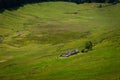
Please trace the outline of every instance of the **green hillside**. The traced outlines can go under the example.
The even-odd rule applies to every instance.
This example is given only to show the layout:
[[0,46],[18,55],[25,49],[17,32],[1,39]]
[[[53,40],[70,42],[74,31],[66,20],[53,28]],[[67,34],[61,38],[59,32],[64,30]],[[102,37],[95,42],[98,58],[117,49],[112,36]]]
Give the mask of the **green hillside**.
[[[120,80],[120,4],[113,5],[107,4],[102,4],[102,8],[98,8],[101,3],[92,3],[88,4],[88,3],[78,5],[74,3],[60,2],[43,2],[45,3],[28,4],[16,10],[11,10],[13,11],[6,10],[2,13],[0,13],[0,80]],[[81,53],[81,52],[76,55],[71,56],[66,58],[60,57],[59,56],[64,53],[71,50],[78,49],[80,52],[84,47],[87,41],[91,41],[93,44],[93,49],[85,53]]]

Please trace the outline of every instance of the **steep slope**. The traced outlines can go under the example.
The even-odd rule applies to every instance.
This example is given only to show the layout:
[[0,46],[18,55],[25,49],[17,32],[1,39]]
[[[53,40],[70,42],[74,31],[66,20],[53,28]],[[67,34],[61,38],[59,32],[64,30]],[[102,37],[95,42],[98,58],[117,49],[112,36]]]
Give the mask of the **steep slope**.
[[[0,79],[3,80],[60,80],[120,80],[120,54],[120,22],[119,24],[120,19],[119,14],[120,16],[120,4],[107,6],[98,9],[99,4],[95,3],[89,4],[83,4],[77,5],[73,3],[61,2],[45,2],[47,3],[29,4],[24,6],[17,10],[11,11],[7,10],[0,14]],[[94,45],[92,50],[86,53],[81,53],[81,52],[77,55],[72,56],[67,58],[58,57],[63,53],[70,50],[77,49],[81,50],[84,48],[86,41],[91,41]],[[101,4],[104,5],[109,5],[107,4]]]

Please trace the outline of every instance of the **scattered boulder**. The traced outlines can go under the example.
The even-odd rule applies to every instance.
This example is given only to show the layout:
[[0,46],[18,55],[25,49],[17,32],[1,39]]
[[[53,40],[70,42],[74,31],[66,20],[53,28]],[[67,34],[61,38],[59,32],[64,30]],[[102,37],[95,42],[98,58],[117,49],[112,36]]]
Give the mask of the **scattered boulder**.
[[[87,41],[89,42],[86,42],[84,49],[81,50],[82,53],[85,53],[91,50],[92,50],[93,45],[91,41]],[[72,55],[74,55],[80,52],[79,51],[78,49],[74,49],[73,51],[69,51],[64,54],[61,54],[60,57],[68,57]]]
[[18,35],[16,36],[20,36],[24,33],[21,31],[16,31]]
[[75,50],[67,52],[67,53],[60,55],[60,57],[68,57],[72,55],[74,55],[80,52],[78,51],[80,50],[76,49]]

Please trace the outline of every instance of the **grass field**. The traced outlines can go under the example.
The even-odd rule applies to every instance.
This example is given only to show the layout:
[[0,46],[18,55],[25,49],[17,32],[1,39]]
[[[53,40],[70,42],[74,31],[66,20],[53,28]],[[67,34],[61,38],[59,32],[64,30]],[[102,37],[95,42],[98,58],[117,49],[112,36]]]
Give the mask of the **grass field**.
[[[20,9],[10,11],[6,10],[2,13],[0,13],[0,80],[120,80],[120,4],[113,5],[105,6],[109,4],[103,4],[102,3],[103,7],[98,9],[99,3],[95,3],[87,4],[88,3],[78,5],[73,3],[61,2],[43,2],[45,3],[28,4],[19,8]],[[94,45],[92,50],[86,53],[78,53],[77,55],[71,56],[67,58],[58,57],[63,53],[67,51],[76,49],[81,50],[84,48],[86,42],[91,41]]]

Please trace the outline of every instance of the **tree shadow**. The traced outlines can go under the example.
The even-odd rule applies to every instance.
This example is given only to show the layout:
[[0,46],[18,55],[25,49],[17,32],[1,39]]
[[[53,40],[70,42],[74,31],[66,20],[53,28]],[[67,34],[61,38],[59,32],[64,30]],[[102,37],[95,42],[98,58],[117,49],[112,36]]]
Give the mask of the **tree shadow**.
[[[16,4],[17,5],[5,6],[5,5],[0,8],[0,13],[2,13],[6,10],[12,11],[17,10],[21,7],[22,7],[27,4],[30,4],[41,3],[37,1],[38,2],[33,1],[35,2],[28,2]],[[45,2],[45,1],[44,0],[44,2]]]
[[18,8],[25,6],[23,5],[18,5],[20,6],[15,6],[7,8],[5,9],[11,11],[12,11],[20,9]]
[[3,13],[5,9],[0,9],[0,13]]
[[[55,1],[57,0],[24,0],[26,1],[22,0],[18,0],[18,2],[14,3],[15,2],[10,2],[12,3],[5,1],[7,2],[0,2],[0,13],[3,13],[5,9],[6,10],[13,11],[19,9],[21,7],[22,7],[27,4],[32,4],[46,2],[55,2],[59,1],[68,2],[79,4],[85,3],[83,2],[85,1],[77,0],[78,1],[70,0],[72,1],[59,0]],[[90,3],[91,3],[90,0],[87,2]],[[114,4],[116,4],[115,2]],[[15,1],[16,1],[17,0],[15,0]]]
[[25,6],[23,5],[15,5],[17,6],[13,6],[0,8],[0,13],[2,13],[6,10],[12,11],[17,10],[21,7]]

